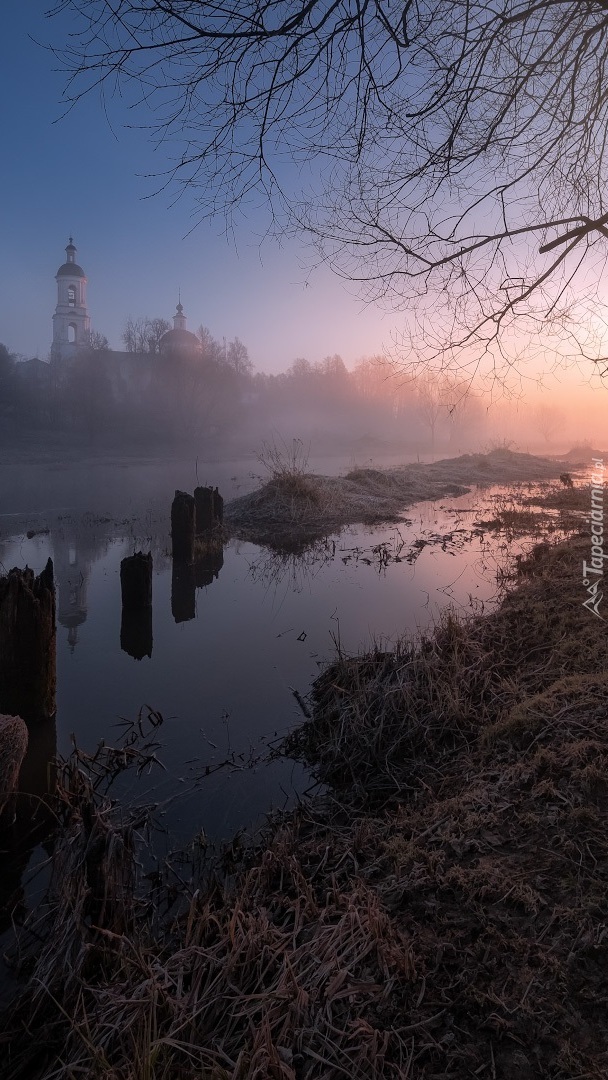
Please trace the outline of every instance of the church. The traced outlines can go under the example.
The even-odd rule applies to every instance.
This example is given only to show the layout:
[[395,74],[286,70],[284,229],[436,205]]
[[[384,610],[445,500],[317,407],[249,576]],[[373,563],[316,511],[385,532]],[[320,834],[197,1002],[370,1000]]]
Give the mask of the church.
[[[87,305],[87,278],[85,272],[76,260],[76,248],[71,237],[66,248],[66,261],[58,268],[55,278],[57,285],[57,300],[53,321],[53,336],[50,357],[52,364],[69,366],[91,348],[91,328]],[[173,329],[168,330],[159,340],[158,353],[165,356],[178,355],[194,358],[201,355],[202,349],[200,340],[187,329],[186,320],[181,302],[178,302],[173,321]],[[103,353],[104,361],[111,356],[114,368],[121,360],[132,366],[135,356],[145,357],[147,364],[152,360],[149,353],[141,354],[112,350],[108,350]]]

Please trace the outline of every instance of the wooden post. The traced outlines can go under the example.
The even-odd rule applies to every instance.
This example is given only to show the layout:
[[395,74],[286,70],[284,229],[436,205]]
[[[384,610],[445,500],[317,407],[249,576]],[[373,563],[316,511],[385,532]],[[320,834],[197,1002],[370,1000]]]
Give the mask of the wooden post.
[[123,608],[134,609],[141,609],[152,605],[152,555],[150,551],[146,556],[141,552],[137,552],[133,556],[127,557],[121,561],[120,574],[122,601]]
[[194,556],[195,522],[195,499],[187,493],[176,490],[171,510],[171,522],[172,554],[174,561],[190,563]]
[[45,720],[54,716],[56,709],[56,633],[53,564],[50,557],[43,572],[37,576],[27,566],[24,570],[12,569],[6,577],[0,578],[0,712],[21,717],[26,721]]
[[223,507],[224,503],[223,498],[219,493],[217,486],[214,490],[214,505],[215,517],[217,524],[223,524]]
[[200,486],[195,488],[194,493],[196,512],[196,533],[199,534],[212,528],[215,523],[213,489],[210,487],[202,487]]
[[171,510],[171,530],[173,559],[179,562],[191,563],[194,555],[195,525],[195,499],[187,493],[176,490]]
[[145,656],[152,657],[152,571],[153,563],[151,551],[146,555],[137,551],[133,556],[127,557],[121,561],[120,575],[122,599],[122,612],[120,641],[122,649],[138,661]]
[[207,531],[223,523],[223,499],[216,488],[198,486],[194,491],[196,510],[196,533],[199,534]]
[[0,822],[10,824],[14,820],[16,795],[20,770],[28,745],[28,728],[21,716],[0,715]]

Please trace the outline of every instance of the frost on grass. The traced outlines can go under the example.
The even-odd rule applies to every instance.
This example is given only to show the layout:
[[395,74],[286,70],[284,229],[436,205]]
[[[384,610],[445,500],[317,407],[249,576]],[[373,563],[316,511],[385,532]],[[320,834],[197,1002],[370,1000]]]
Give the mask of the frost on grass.
[[257,490],[233,501],[226,507],[225,520],[233,535],[253,542],[288,546],[315,539],[355,523],[372,524],[396,520],[404,509],[416,502],[464,494],[474,485],[488,485],[527,480],[546,480],[559,477],[563,467],[560,463],[499,448],[487,454],[468,454],[426,465],[416,463],[388,469],[354,467],[345,476],[335,477],[317,475],[307,472],[307,457],[295,439],[293,451],[270,446],[259,456],[270,475]]

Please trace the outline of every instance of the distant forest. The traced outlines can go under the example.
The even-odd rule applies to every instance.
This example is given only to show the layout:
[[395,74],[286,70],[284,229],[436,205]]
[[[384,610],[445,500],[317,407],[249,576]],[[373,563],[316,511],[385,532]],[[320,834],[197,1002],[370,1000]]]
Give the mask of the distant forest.
[[[384,356],[364,357],[349,371],[338,354],[314,363],[297,357],[283,373],[272,375],[254,372],[246,346],[236,338],[228,344],[216,341],[206,328],[199,327],[199,354],[160,353],[153,335],[137,334],[138,324],[130,320],[122,337],[128,352],[112,353],[104,336],[93,334],[91,347],[78,353],[74,360],[51,364],[15,356],[0,344],[0,416],[4,432],[69,432],[97,442],[112,441],[113,445],[207,443],[249,450],[273,432],[282,438],[304,438],[322,449],[359,448],[460,451],[478,444],[483,437],[486,413],[479,396],[457,379],[405,378]],[[154,320],[139,320],[151,326]]]

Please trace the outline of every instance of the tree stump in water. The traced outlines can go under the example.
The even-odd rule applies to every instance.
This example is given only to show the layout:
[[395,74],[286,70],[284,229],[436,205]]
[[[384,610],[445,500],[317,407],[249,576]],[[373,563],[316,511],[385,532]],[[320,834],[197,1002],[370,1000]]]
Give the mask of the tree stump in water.
[[194,557],[195,531],[195,501],[194,497],[184,492],[176,490],[171,509],[171,521],[172,555],[174,560],[183,563],[191,563]]
[[50,557],[43,572],[37,576],[27,566],[24,570],[12,569],[6,577],[0,578],[0,712],[22,718],[26,721],[49,719],[55,715],[56,671],[56,645],[55,594],[52,562]]
[[0,715],[0,821],[3,825],[10,822],[14,817],[15,800],[20,770],[28,745],[28,728],[21,716]]
[[122,601],[123,608],[136,609],[141,609],[152,605],[152,569],[153,565],[151,551],[146,556],[141,552],[137,552],[133,556],[127,557],[121,561],[120,574]]
[[140,660],[145,656],[152,657],[152,571],[153,563],[151,551],[146,555],[138,551],[133,556],[127,557],[121,561],[120,575],[122,600],[121,634],[120,639],[122,649],[134,658]]
[[216,519],[218,524],[223,524],[223,511],[224,501],[217,488],[215,488],[214,493],[214,506]]
[[223,500],[217,488],[199,487],[195,488],[194,495],[196,510],[196,534],[203,533],[223,523]]

